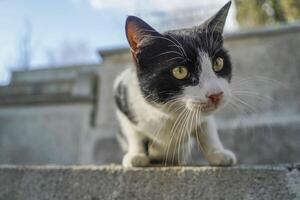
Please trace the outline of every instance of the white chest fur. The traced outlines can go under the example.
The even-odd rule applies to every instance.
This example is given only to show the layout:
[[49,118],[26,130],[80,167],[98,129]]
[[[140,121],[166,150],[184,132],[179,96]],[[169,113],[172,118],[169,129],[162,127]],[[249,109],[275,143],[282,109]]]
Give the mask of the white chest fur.
[[[123,166],[147,166],[151,160],[157,160],[168,163],[175,164],[184,163],[190,153],[194,134],[198,144],[209,162],[215,165],[231,165],[235,163],[236,159],[234,155],[231,151],[225,149],[219,139],[217,132],[217,128],[212,117],[200,117],[199,113],[196,113],[188,109],[176,110],[175,113],[165,112],[167,109],[160,106],[150,104],[141,93],[135,71],[131,68],[123,72],[116,80],[115,84],[116,88],[121,81],[126,87],[128,92],[127,101],[138,122],[134,123],[128,119],[126,115],[117,109],[117,116],[121,126],[121,130],[127,141],[127,146],[123,145],[127,153],[123,159]],[[148,143],[144,144],[146,140]]]

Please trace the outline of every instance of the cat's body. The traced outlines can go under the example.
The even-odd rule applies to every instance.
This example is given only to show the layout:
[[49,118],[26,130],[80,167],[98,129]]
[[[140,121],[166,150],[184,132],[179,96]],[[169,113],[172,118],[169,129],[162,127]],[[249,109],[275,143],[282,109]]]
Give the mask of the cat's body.
[[115,80],[115,98],[117,110],[117,116],[120,123],[120,130],[119,139],[126,154],[123,159],[123,166],[146,166],[152,163],[158,163],[175,165],[184,163],[190,152],[192,142],[194,137],[209,163],[215,165],[233,165],[237,160],[232,152],[224,148],[218,136],[217,128],[212,115],[221,105],[225,104],[231,94],[228,85],[231,78],[231,66],[229,57],[222,46],[222,31],[230,4],[229,2],[213,17],[201,26],[190,29],[171,31],[161,34],[141,20],[135,17],[128,17],[126,25],[126,32],[136,66],[125,71]]

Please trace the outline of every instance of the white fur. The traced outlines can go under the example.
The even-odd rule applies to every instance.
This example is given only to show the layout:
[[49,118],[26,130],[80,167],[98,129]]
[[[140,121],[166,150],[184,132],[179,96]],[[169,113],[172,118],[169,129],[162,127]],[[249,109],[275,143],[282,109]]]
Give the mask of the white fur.
[[[190,148],[192,141],[192,136],[196,136],[196,141],[199,143],[204,154],[209,163],[213,165],[231,165],[236,163],[236,158],[232,152],[224,148],[218,136],[217,129],[212,116],[205,115],[196,117],[193,111],[188,109],[182,110],[178,108],[183,107],[187,108],[189,104],[189,100],[197,99],[203,101],[207,101],[206,94],[210,92],[215,92],[224,91],[224,96],[229,95],[228,83],[224,80],[217,77],[212,70],[211,62],[207,54],[200,53],[201,60],[202,72],[200,78],[201,82],[198,86],[186,88],[184,96],[187,100],[183,100],[175,103],[162,106],[158,105],[152,105],[147,102],[142,95],[140,90],[136,73],[134,69],[127,69],[115,80],[115,88],[122,79],[122,84],[126,84],[128,88],[128,99],[130,106],[138,120],[138,125],[133,124],[121,111],[117,110],[117,117],[121,126],[121,130],[127,139],[128,145],[122,145],[127,152],[123,159],[123,166],[129,167],[136,166],[147,166],[152,159],[164,161],[169,164],[182,164],[189,155]],[[149,154],[145,153],[143,142],[146,139],[150,139]],[[187,118],[187,113],[189,113],[189,118]]]
[[207,96],[218,93],[223,92],[223,103],[225,103],[231,95],[228,82],[225,79],[217,77],[212,67],[211,59],[207,53],[199,51],[199,55],[198,59],[200,60],[201,65],[200,82],[198,85],[194,86],[186,87],[184,90],[184,94],[186,97],[190,97],[192,99],[196,99],[201,101],[202,102],[206,102],[208,101]]

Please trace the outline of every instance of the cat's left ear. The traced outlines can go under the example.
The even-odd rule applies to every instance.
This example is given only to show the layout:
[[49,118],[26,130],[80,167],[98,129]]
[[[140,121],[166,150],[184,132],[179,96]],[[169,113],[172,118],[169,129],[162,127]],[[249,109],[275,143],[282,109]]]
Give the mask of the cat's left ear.
[[218,32],[222,34],[225,24],[228,13],[229,10],[231,5],[231,1],[230,1],[224,5],[217,13],[207,20],[201,25],[202,28],[207,29],[213,32]]
[[157,31],[141,19],[137,17],[133,16],[128,16],[126,22],[125,28],[127,39],[131,48],[132,53],[136,53],[141,43],[146,37],[150,37],[152,36],[154,37],[160,35]]

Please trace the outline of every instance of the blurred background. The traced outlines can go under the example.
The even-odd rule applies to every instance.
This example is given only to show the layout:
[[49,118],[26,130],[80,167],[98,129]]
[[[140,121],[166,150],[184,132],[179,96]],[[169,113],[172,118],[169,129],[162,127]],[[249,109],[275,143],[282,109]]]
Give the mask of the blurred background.
[[[104,164],[113,162],[120,163],[122,154],[114,136],[118,129],[113,104],[112,83],[117,74],[127,67],[133,66],[124,31],[124,25],[127,14],[141,17],[155,28],[161,31],[198,25],[213,14],[225,4],[228,0],[184,0],[62,0],[47,0],[43,1],[31,0],[0,0],[0,156],[0,164]],[[231,55],[234,67],[232,86],[237,93],[232,103],[216,116],[220,127],[221,137],[227,147],[236,152],[240,163],[251,164],[260,164],[294,162],[300,161],[300,45],[300,0],[234,0],[225,27],[225,46]],[[195,148],[191,162],[204,163]]]

